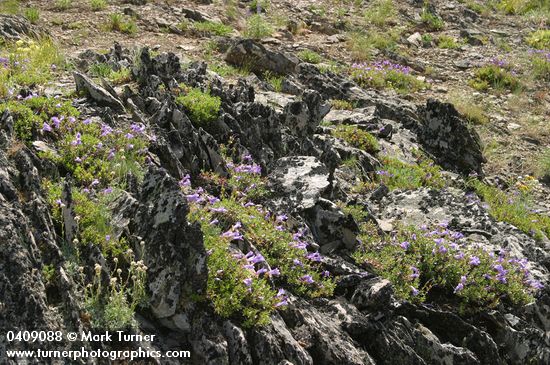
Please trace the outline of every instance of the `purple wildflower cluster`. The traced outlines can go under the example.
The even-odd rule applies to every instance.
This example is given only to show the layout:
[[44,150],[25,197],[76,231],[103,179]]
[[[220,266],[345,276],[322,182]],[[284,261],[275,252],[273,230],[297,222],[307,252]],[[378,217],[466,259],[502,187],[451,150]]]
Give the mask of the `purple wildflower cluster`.
[[[201,211],[197,218],[206,225],[219,227],[219,239],[225,240],[229,243],[250,240],[253,246],[264,245],[255,241],[255,234],[263,237],[267,235],[279,243],[286,242],[279,248],[287,253],[277,252],[268,263],[265,257],[259,251],[250,251],[246,254],[240,253],[231,255],[241,269],[248,274],[242,281],[250,293],[255,289],[254,281],[262,279],[272,279],[280,277],[292,284],[303,285],[314,289],[323,287],[324,283],[323,278],[328,278],[331,274],[326,271],[318,275],[310,271],[313,265],[320,263],[323,258],[318,252],[312,252],[308,251],[309,244],[306,238],[306,231],[301,229],[293,233],[288,230],[287,224],[288,216],[284,214],[276,214],[259,204],[254,203],[250,195],[250,186],[240,186],[231,192],[231,197],[221,199],[212,195],[201,187],[193,188],[190,175],[186,175],[180,180],[179,184],[187,200],[195,211]],[[241,176],[241,181],[245,181],[248,176],[256,176],[262,173],[260,166],[254,163],[251,156],[247,155],[242,158],[242,163],[237,165],[231,163],[227,164],[231,172],[235,175]],[[287,298],[283,291],[278,290],[276,308],[287,304]],[[237,210],[242,221],[234,221]],[[235,204],[239,204],[242,208],[229,208]],[[235,222],[231,226],[227,226],[227,220]],[[266,248],[269,255],[273,254],[270,249]],[[228,199],[232,202],[225,202]]]
[[[485,280],[484,284],[489,291],[495,285],[508,283],[511,274],[522,274],[524,285],[534,290],[542,289],[543,285],[532,277],[528,269],[528,261],[524,258],[518,259],[509,255],[506,251],[502,250],[496,254],[477,244],[467,246],[463,243],[464,235],[449,229],[446,223],[442,223],[434,228],[429,228],[425,225],[421,226],[422,240],[429,239],[434,243],[431,252],[433,259],[427,258],[425,260],[442,263],[446,260],[453,260],[462,268],[464,272],[454,289],[454,293],[460,293],[469,285],[476,284],[469,274],[480,268],[484,271],[481,276]],[[414,232],[404,240],[395,235],[392,239],[392,244],[407,253],[414,250],[420,237]],[[413,281],[421,277],[421,271],[415,266],[409,266],[408,278]],[[410,286],[412,297],[419,294],[418,288]],[[480,256],[486,257],[485,262]]]
[[547,62],[550,62],[550,51],[547,50],[531,49],[527,52],[531,55],[532,55],[540,57],[545,58]]

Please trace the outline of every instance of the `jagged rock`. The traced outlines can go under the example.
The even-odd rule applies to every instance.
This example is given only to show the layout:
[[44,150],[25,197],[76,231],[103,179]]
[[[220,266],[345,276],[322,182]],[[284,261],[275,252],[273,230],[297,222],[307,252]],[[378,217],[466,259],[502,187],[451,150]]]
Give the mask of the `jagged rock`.
[[420,108],[423,119],[418,135],[420,141],[426,149],[437,158],[437,163],[446,168],[466,175],[473,172],[478,174],[482,174],[482,165],[485,161],[482,152],[482,147],[480,139],[478,135],[472,128],[468,126],[467,121],[461,117],[452,104],[444,103],[430,99],[424,108]]
[[318,202],[320,197],[330,185],[328,170],[317,158],[309,156],[293,156],[279,159],[273,164],[269,178],[270,187],[278,197],[274,199],[273,204],[280,207],[279,211],[287,211],[302,210],[311,208]]
[[325,253],[335,251],[343,244],[347,249],[352,250],[356,244],[356,235],[358,228],[354,221],[351,217],[345,215],[337,205],[326,199],[320,198],[314,207],[307,210],[305,215],[315,240],[321,247],[321,252]]
[[394,300],[393,297],[393,289],[391,284],[388,280],[379,278],[375,278],[363,281],[356,289],[351,298],[351,303],[355,305],[360,310],[366,309],[377,310],[381,310],[388,309]]
[[302,98],[304,101],[297,101],[287,104],[284,108],[282,115],[283,116],[282,123],[288,127],[293,135],[299,138],[310,137],[312,136],[323,117],[330,111],[330,105],[322,102],[323,101],[319,93],[310,90],[305,92]]
[[124,111],[124,107],[121,101],[117,98],[111,94],[101,86],[97,85],[89,78],[85,75],[79,72],[74,71],[73,75],[75,80],[76,88],[77,92],[81,92],[86,94],[90,98],[95,101],[99,105],[108,106],[119,112]]
[[152,167],[145,177],[138,200],[139,206],[132,224],[132,232],[141,237],[145,244],[144,249],[145,263],[148,267],[148,287],[151,294],[150,307],[154,315],[158,318],[165,318],[175,314],[184,301],[188,301],[191,296],[205,294],[207,273],[206,262],[206,252],[203,244],[200,228],[185,221],[188,210],[187,203],[178,185],[177,181],[164,170]]
[[26,37],[37,38],[40,36],[45,34],[44,31],[31,24],[26,18],[19,16],[0,14],[0,38],[11,41],[18,40]]
[[229,49],[225,56],[225,60],[231,64],[242,67],[246,66],[251,71],[261,73],[268,71],[282,75],[294,73],[299,61],[295,56],[270,50],[261,44],[251,39],[244,39],[239,41]]

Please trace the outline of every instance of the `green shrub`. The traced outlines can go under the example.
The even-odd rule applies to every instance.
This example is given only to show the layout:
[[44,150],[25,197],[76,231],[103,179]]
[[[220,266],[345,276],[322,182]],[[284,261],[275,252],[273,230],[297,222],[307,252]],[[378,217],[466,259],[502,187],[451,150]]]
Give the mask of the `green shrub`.
[[391,190],[399,189],[406,190],[415,190],[424,187],[439,189],[443,188],[446,184],[445,178],[443,177],[441,168],[428,158],[418,154],[416,164],[406,163],[394,158],[387,156],[380,157],[382,168],[374,172],[371,176],[371,182],[360,183],[354,190],[360,193],[374,189],[380,184],[384,184]]
[[0,105],[0,115],[6,110],[10,112],[14,120],[14,129],[17,137],[23,141],[31,141],[42,127],[44,122],[49,122],[52,117],[66,118],[78,116],[79,112],[68,102],[61,102],[58,99],[35,96],[19,101],[11,100]]
[[60,11],[64,11],[69,9],[72,7],[73,3],[73,1],[71,0],[56,0],[55,5],[55,9]]
[[367,132],[357,128],[356,126],[342,125],[338,125],[332,132],[333,136],[341,139],[345,141],[355,148],[358,148],[372,154],[376,154],[379,150],[379,147],[377,139],[374,136]]
[[38,21],[40,17],[40,13],[37,7],[29,7],[25,9],[24,14],[25,18],[31,23],[34,24],[38,23]]
[[353,103],[346,100],[332,99],[330,101],[331,106],[335,109],[342,110],[352,110],[355,108],[354,107]]
[[373,24],[380,27],[384,26],[389,23],[394,21],[397,15],[397,11],[394,5],[392,0],[376,0],[371,3],[367,9],[364,14],[365,20],[369,23]]
[[259,39],[271,36],[273,29],[269,23],[263,18],[261,14],[255,14],[250,16],[247,20],[246,28],[243,34],[247,37],[255,39]]
[[497,220],[509,223],[526,233],[531,235],[537,239],[542,239],[543,234],[550,238],[550,217],[540,214],[532,212],[529,200],[529,196],[525,193],[510,194],[499,189],[485,184],[475,179],[471,179],[467,185],[474,190],[489,206],[489,213]]
[[[211,173],[202,175],[204,181],[217,185],[222,194],[217,198],[209,195],[203,191],[191,189],[189,177],[184,178],[180,184],[190,204],[190,220],[199,222],[202,228],[205,246],[210,252],[207,263],[209,274],[207,290],[208,297],[213,303],[215,311],[223,317],[233,317],[243,320],[245,326],[268,324],[270,313],[286,305],[286,296],[283,291],[275,289],[274,285],[283,286],[296,294],[312,298],[332,295],[334,284],[331,278],[320,271],[318,261],[322,259],[318,254],[308,253],[302,233],[289,231],[286,225],[286,215],[277,216],[257,203],[257,199],[264,196],[265,186],[265,179],[261,178],[261,170],[259,166],[251,162],[251,158],[245,156],[241,164],[228,163],[231,179],[226,179]],[[245,240],[255,249],[244,255],[240,253],[231,242]]]
[[93,11],[97,11],[104,10],[107,6],[107,0],[90,0],[90,6]]
[[5,0],[1,2],[0,3],[0,13],[4,14],[8,14],[15,15],[19,13],[19,9],[20,3],[19,5],[19,0]]
[[461,114],[471,123],[477,125],[482,125],[488,123],[489,119],[486,113],[486,108],[483,107],[477,104],[472,100],[467,98],[462,98],[456,97],[452,98],[451,102],[460,114]]
[[429,11],[428,7],[424,7],[422,12],[421,15],[421,20],[424,25],[430,30],[435,31],[443,29],[444,25],[445,25],[443,20],[438,16]]
[[55,69],[64,65],[64,59],[56,45],[48,39],[35,40],[20,40],[13,44],[9,43],[0,50],[0,57],[5,58],[5,62],[0,68],[0,98],[5,98],[8,94],[10,89],[15,89],[22,86],[30,86],[41,85],[52,79]]
[[266,80],[271,86],[275,92],[281,92],[282,90],[282,84],[284,77],[275,75],[269,72],[266,72],[264,76],[265,76]]
[[509,14],[526,14],[531,13],[535,14],[538,13],[542,14],[546,13],[547,15],[550,10],[550,3],[546,0],[499,0],[501,1],[497,4],[497,8]]
[[409,67],[400,65],[384,60],[366,64],[353,64],[351,74],[353,80],[363,87],[371,87],[379,89],[388,88],[394,89],[399,93],[406,93],[423,89],[428,88],[429,85],[413,76]]
[[298,53],[298,57],[301,61],[313,64],[317,64],[321,62],[323,58],[321,58],[323,57],[314,51],[310,50],[305,50],[301,51]]
[[474,245],[463,242],[462,234],[450,231],[445,227],[438,226],[417,228],[413,227],[400,228],[390,237],[380,236],[375,226],[367,223],[362,223],[360,239],[361,245],[353,257],[361,264],[367,263],[374,267],[378,274],[390,280],[398,297],[417,303],[425,302],[427,296],[436,289],[440,292],[438,299],[442,300],[441,293],[446,294],[450,304],[459,300],[459,310],[467,312],[478,312],[497,307],[501,300],[518,306],[534,301],[532,294],[541,284],[532,279],[526,268],[527,261],[515,259],[504,253],[499,257]]
[[348,36],[347,46],[354,60],[367,60],[371,58],[373,53],[373,49],[377,49],[383,51],[391,51],[395,50],[399,36],[399,30],[394,29],[387,32],[375,31],[371,31],[367,33],[357,32],[350,33]]
[[530,35],[527,39],[527,43],[532,47],[536,49],[545,49],[550,50],[550,30],[542,29],[540,29],[530,34]]
[[203,22],[196,22],[192,23],[192,29],[202,34],[206,35],[210,35],[225,36],[230,34],[234,31],[231,27],[218,22],[207,21]]
[[191,120],[195,125],[205,127],[209,124],[215,121],[218,117],[221,105],[221,99],[216,96],[211,96],[208,92],[204,92],[197,88],[191,88],[183,95],[176,98],[176,102],[184,107],[188,113]]
[[133,255],[130,251],[124,255],[129,259],[129,266],[127,270],[118,267],[118,259],[115,259],[115,264],[114,268],[110,273],[110,279],[109,284],[106,288],[102,282],[102,267],[98,264],[95,265],[92,282],[88,284],[85,275],[83,274],[84,268],[81,268],[81,284],[83,288],[84,300],[84,307],[91,318],[91,322],[92,328],[99,329],[107,329],[112,331],[121,330],[126,330],[137,327],[137,323],[134,318],[134,314],[137,308],[145,303],[147,299],[145,288],[147,274],[146,272],[147,268],[142,261],[134,261]]
[[477,69],[474,73],[474,78],[469,81],[470,86],[477,90],[486,91],[492,89],[498,92],[508,91],[517,92],[521,90],[522,86],[519,80],[512,72],[505,68],[497,65],[488,65]]
[[531,66],[533,71],[533,75],[537,78],[543,80],[550,81],[550,51],[546,51],[540,52],[535,51],[531,59]]
[[109,77],[112,72],[113,72],[112,67],[105,63],[94,63],[89,67],[88,71],[92,76],[105,78]]
[[126,17],[122,14],[118,13],[112,13],[109,17],[109,21],[107,24],[107,30],[119,32],[131,35],[134,35],[138,30],[137,24],[135,22],[132,18]]
[[460,48],[461,45],[454,38],[446,35],[442,35],[438,37],[438,47],[444,49],[455,49]]

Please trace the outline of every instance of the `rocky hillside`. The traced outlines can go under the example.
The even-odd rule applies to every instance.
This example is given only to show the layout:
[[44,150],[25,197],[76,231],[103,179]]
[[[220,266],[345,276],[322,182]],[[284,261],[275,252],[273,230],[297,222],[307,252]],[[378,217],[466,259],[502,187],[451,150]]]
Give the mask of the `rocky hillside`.
[[438,1],[396,0],[242,1],[78,0],[26,1],[0,1],[0,349],[1,364],[550,364],[550,4],[547,0]]

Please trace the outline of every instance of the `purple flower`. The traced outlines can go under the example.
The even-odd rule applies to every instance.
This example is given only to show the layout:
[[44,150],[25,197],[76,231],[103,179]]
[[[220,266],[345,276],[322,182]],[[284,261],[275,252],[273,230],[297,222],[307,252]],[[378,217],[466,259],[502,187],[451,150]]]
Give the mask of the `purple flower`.
[[257,254],[248,259],[249,262],[255,264],[266,261],[265,260],[265,259],[261,254]]
[[299,267],[303,266],[302,262],[298,259],[293,259],[293,262],[294,266],[299,266]]
[[145,127],[142,123],[136,124],[134,123],[130,125],[130,129],[134,132],[140,134],[144,132],[145,131]]
[[478,266],[480,263],[480,259],[476,256],[471,256],[470,259],[469,264],[473,266]]
[[529,281],[528,280],[529,285],[533,288],[539,290],[544,288],[544,285],[539,281],[533,279]]
[[280,270],[277,268],[275,268],[270,270],[266,273],[270,276],[279,276],[280,274]]
[[412,286],[410,286],[411,290],[412,297],[413,296],[417,296],[419,294],[419,290]]
[[276,297],[280,297],[285,296],[286,293],[284,289],[281,288],[278,290],[278,294],[277,292]]
[[323,259],[322,258],[321,256],[318,252],[314,252],[307,255],[306,258],[312,261],[319,262]]
[[110,235],[106,235],[105,238],[106,241],[110,241],[111,237]]
[[281,214],[276,217],[276,220],[279,222],[283,222],[287,220],[288,218],[289,217],[285,214]]
[[412,266],[411,265],[412,274],[409,276],[413,279],[418,278],[419,276],[419,271],[416,267]]
[[463,290],[464,286],[464,284],[460,283],[455,287],[454,292],[455,294]]
[[274,228],[278,231],[283,231],[285,230],[283,226],[279,225]]
[[193,194],[186,195],[186,198],[188,202],[193,202],[198,203],[203,201],[203,199],[199,194],[195,193]]
[[180,187],[184,187],[191,186],[190,175],[188,174],[184,176],[178,183]]
[[262,268],[256,271],[256,275],[258,276],[267,272],[268,272],[268,270],[264,268]]
[[221,237],[230,238],[230,240],[243,240],[243,236],[237,231],[232,231],[230,230],[225,232],[221,235],[223,236]]
[[286,298],[284,299],[279,302],[275,304],[275,307],[287,306],[288,304],[288,302]]
[[218,219],[214,219],[208,224],[213,225],[215,225],[219,223],[219,220]]
[[408,241],[405,241],[401,243],[400,246],[402,249],[407,250],[409,248],[410,244]]
[[213,212],[218,213],[223,213],[227,212],[227,209],[224,207],[220,207],[218,208],[213,208],[209,209]]
[[90,185],[91,187],[92,185],[92,187],[100,184],[100,183],[98,179],[94,179]]
[[48,123],[44,122],[43,124],[42,131],[45,132],[51,132],[52,130],[51,126]]
[[243,280],[243,282],[247,287],[251,287],[252,283],[252,279],[251,278],[247,278]]
[[208,200],[209,204],[213,205],[214,204],[220,201],[220,199],[216,197],[208,197]]
[[58,129],[60,126],[61,120],[57,117],[55,116],[51,118],[51,120],[54,126],[54,128]]
[[448,250],[447,249],[445,246],[441,245],[438,250],[438,252],[442,253],[443,254],[447,253]]
[[311,275],[308,274],[303,276],[299,279],[302,281],[306,283],[311,284],[315,282]]
[[330,276],[330,272],[326,270],[322,272],[321,275],[322,277],[326,277],[325,278]]

